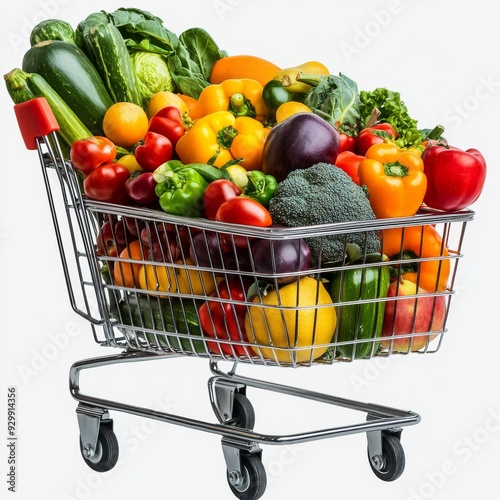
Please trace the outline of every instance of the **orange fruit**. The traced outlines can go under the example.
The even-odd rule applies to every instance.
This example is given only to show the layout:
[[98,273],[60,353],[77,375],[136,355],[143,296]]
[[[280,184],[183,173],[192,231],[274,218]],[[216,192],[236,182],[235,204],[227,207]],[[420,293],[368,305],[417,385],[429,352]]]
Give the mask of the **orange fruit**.
[[130,148],[144,137],[147,132],[149,123],[148,117],[143,108],[133,103],[127,102],[117,102],[110,107],[106,112],[103,119],[103,131],[105,136],[117,145],[127,149]]
[[150,99],[146,111],[149,118],[153,117],[159,110],[164,108],[168,106],[175,106],[181,111],[181,115],[189,112],[189,108],[187,103],[178,95],[172,92],[168,91],[160,91],[162,92],[155,93]]
[[133,288],[138,287],[140,282],[140,274],[143,264],[139,263],[135,264],[136,263],[127,262],[130,260],[147,260],[145,258],[140,240],[134,240],[119,254],[120,259],[127,259],[127,261],[120,260],[116,261],[113,269],[115,285]]
[[218,84],[227,79],[231,79],[250,78],[259,81],[263,86],[275,76],[281,69],[280,67],[268,60],[252,55],[232,55],[217,60],[213,65],[209,79],[210,84]]

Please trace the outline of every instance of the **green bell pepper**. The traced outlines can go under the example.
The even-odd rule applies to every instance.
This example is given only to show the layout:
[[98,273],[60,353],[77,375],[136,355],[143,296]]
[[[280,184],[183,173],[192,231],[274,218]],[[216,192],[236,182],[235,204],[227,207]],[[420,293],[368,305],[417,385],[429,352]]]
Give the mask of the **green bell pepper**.
[[262,96],[268,110],[271,115],[274,116],[279,106],[286,102],[292,101],[303,102],[305,96],[291,91],[284,87],[281,80],[275,80],[273,79],[266,83],[263,89]]
[[[385,307],[385,301],[376,300],[387,296],[390,280],[389,265],[360,266],[361,264],[378,263],[384,261],[384,256],[378,252],[364,256],[358,246],[353,244],[347,244],[347,253],[350,261],[348,265],[353,265],[352,269],[347,266],[344,270],[333,273],[331,280],[330,291],[332,299],[337,304],[338,322],[338,331],[337,342],[342,343],[352,341],[356,343],[338,345],[337,350],[342,356],[352,359],[364,358],[373,354],[377,351],[379,343],[372,340],[381,337]],[[367,342],[357,342],[363,339],[371,339]]]
[[254,170],[247,173],[248,182],[247,183],[243,190],[242,196],[254,199],[267,208],[270,200],[274,195],[278,185],[276,178],[271,175],[267,175],[259,170]]
[[177,163],[173,163],[167,162],[156,169],[153,175],[157,183],[155,190],[158,197],[160,206],[165,212],[177,215],[184,215],[190,217],[201,217],[203,204],[203,194],[209,183],[194,169],[188,166],[182,167]]

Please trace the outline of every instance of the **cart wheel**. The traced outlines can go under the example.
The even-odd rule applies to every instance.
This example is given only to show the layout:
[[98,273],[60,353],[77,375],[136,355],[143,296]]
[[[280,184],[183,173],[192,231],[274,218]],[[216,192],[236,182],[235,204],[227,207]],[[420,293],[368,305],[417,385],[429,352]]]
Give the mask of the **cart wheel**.
[[395,434],[387,433],[382,433],[382,443],[383,467],[378,470],[369,455],[369,463],[375,475],[380,479],[387,482],[393,481],[399,478],[403,472],[405,467],[405,454],[399,438]]
[[241,452],[240,456],[241,464],[241,474],[235,471],[227,471],[227,479],[231,490],[236,497],[241,500],[257,500],[264,494],[267,484],[267,477],[266,472],[260,457],[254,454]]
[[105,472],[111,470],[116,465],[119,454],[119,445],[115,434],[110,425],[103,424],[101,423],[97,440],[96,451],[93,457],[88,458],[80,437],[80,448],[83,459],[89,467],[98,472]]
[[251,402],[250,401],[247,396],[242,393],[235,392],[233,402],[233,414],[231,419],[229,423],[237,427],[252,430],[255,424],[255,412]]

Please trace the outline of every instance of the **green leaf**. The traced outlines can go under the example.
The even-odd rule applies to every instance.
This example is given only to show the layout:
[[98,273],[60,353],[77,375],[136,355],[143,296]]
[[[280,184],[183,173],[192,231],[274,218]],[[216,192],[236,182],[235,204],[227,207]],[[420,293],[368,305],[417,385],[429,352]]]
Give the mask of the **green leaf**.
[[331,75],[321,78],[319,84],[310,91],[303,102],[317,114],[334,126],[338,126],[342,125],[356,128],[360,119],[359,108],[360,102],[357,84],[352,80],[343,74],[339,74],[339,76]]

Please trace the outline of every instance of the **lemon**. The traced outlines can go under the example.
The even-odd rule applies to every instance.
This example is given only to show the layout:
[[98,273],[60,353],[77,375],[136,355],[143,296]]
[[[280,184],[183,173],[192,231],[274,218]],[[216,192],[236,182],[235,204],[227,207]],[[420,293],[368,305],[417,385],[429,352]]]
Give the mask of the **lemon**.
[[[254,298],[253,302],[259,305],[248,307],[245,323],[246,332],[249,339],[252,343],[272,346],[268,348],[264,347],[252,346],[256,354],[281,363],[294,363],[308,362],[321,356],[325,353],[334,334],[337,320],[336,312],[331,297],[322,283],[310,277],[303,277],[291,283]],[[273,349],[277,347],[290,349]],[[315,345],[322,346],[315,349]]]

